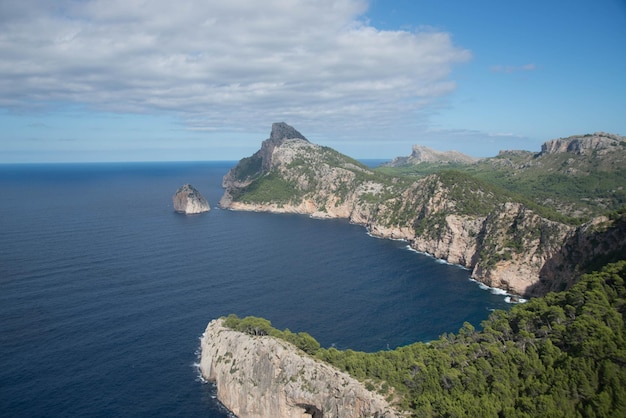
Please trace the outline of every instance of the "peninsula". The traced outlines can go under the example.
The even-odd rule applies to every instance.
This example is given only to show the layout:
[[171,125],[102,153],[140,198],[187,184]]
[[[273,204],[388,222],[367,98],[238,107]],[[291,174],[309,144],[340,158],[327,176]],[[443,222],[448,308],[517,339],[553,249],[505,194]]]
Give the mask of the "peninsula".
[[[416,250],[470,269],[472,278],[486,285],[524,296],[540,296],[550,291],[568,289],[595,259],[614,259],[626,246],[626,231],[620,217],[611,218],[605,215],[624,201],[624,190],[619,188],[619,181],[626,178],[626,142],[623,137],[604,133],[547,141],[538,155],[527,152],[501,152],[498,157],[476,161],[456,153],[434,153],[415,146],[411,160],[424,161],[417,157],[427,155],[429,173],[417,176],[383,168],[374,170],[330,148],[313,144],[294,128],[284,123],[273,123],[270,136],[252,156],[243,159],[224,176],[223,183],[225,191],[219,205],[228,209],[303,214],[323,218],[343,218],[367,228],[373,236],[405,240]],[[572,177],[588,168],[602,166],[617,180],[605,193],[598,193],[595,206],[589,206],[589,196],[582,196],[578,205],[549,189],[550,179],[579,183],[590,177]],[[526,194],[511,192],[515,185],[528,183],[498,184],[490,178],[513,179],[540,172],[543,166],[547,175]],[[433,168],[433,161],[441,161],[446,169],[454,162],[455,170]],[[606,173],[593,173],[599,177],[610,178]],[[532,200],[534,195],[541,197],[542,201]],[[477,174],[491,173],[491,178]],[[561,174],[562,165],[569,170]]]

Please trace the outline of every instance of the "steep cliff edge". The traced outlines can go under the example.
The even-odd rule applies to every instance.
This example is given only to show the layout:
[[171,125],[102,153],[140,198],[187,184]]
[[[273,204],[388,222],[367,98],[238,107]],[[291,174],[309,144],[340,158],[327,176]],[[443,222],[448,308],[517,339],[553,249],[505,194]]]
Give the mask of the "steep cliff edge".
[[[414,249],[471,269],[473,278],[488,285],[522,295],[537,295],[552,286],[537,286],[539,282],[553,280],[550,266],[558,260],[564,244],[571,241],[574,247],[585,241],[577,238],[585,229],[550,218],[519,201],[512,195],[470,175],[456,171],[442,171],[420,178],[387,175],[370,169],[354,160],[331,149],[311,143],[293,128],[289,129],[283,124],[274,124],[270,137],[252,157],[245,158],[224,177],[225,194],[220,203],[222,207],[240,210],[299,213],[317,217],[344,218],[366,227],[374,236],[407,240]],[[565,268],[570,277],[565,281],[572,284],[581,272],[575,269]],[[597,219],[590,222],[612,228],[610,222]],[[624,245],[624,234],[618,234],[615,245]],[[612,246],[597,251],[614,251],[616,247]],[[571,258],[564,258],[564,262],[577,262]]]
[[254,417],[258,418],[293,417],[311,416],[315,418],[350,417],[400,417],[400,413],[392,408],[381,396],[366,390],[362,384],[344,373],[324,363],[317,361],[287,342],[268,336],[253,336],[224,327],[222,318],[210,322],[201,340],[201,351],[200,370],[207,380],[215,381],[218,399],[231,411],[240,418]]

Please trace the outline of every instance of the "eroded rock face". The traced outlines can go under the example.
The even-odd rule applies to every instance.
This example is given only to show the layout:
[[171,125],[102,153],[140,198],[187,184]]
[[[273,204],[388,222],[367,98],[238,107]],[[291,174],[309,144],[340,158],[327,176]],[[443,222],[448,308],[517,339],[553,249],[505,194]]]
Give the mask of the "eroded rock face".
[[361,383],[329,365],[315,360],[287,342],[267,336],[252,336],[224,327],[222,319],[210,321],[202,337],[200,369],[205,379],[216,382],[218,399],[231,411],[240,418],[313,417],[317,418],[350,417],[398,417],[403,416],[385,401],[382,396],[366,390]]
[[210,211],[210,207],[207,201],[194,187],[189,184],[185,184],[179,188],[173,196],[173,204],[176,212],[187,214],[196,214]]

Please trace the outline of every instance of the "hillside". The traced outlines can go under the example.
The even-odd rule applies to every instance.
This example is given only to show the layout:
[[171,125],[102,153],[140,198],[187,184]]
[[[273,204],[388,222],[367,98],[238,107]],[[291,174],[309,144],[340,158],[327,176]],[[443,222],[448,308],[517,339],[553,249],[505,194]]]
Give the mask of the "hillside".
[[528,151],[501,151],[497,156],[473,162],[457,160],[452,165],[449,161],[421,160],[410,157],[399,157],[393,161],[403,162],[379,168],[382,172],[393,175],[409,175],[419,177],[452,168],[469,174],[517,195],[519,200],[531,202],[540,207],[557,212],[565,218],[574,218],[573,223],[577,220],[589,220],[594,217],[616,210],[626,205],[626,137],[600,132],[598,133],[552,140],[543,144],[540,152],[535,153]]
[[[590,264],[593,258],[623,254],[626,244],[623,217],[597,217],[587,224],[573,223],[571,219],[531,199],[512,192],[479,175],[461,171],[439,170],[420,177],[372,170],[337,151],[311,143],[298,131],[283,123],[275,123],[269,137],[255,154],[240,161],[224,178],[225,193],[219,204],[224,208],[285,213],[299,213],[317,217],[344,218],[366,227],[375,236],[406,240],[414,249],[471,269],[473,278],[490,286],[504,289],[512,293],[529,296],[543,294],[550,289],[570,287],[584,271],[578,265]],[[593,245],[600,233],[611,237],[604,246]]]
[[[325,388],[349,387],[340,371],[349,373],[371,391],[376,391],[397,408],[417,417],[523,417],[626,416],[626,260],[603,267],[601,271],[586,275],[568,291],[554,293],[511,308],[511,312],[495,311],[483,323],[480,332],[467,322],[456,334],[444,334],[437,340],[427,343],[416,343],[391,350],[369,353],[322,348],[309,334],[275,330],[267,320],[251,317],[240,319],[234,315],[210,323],[202,341],[202,369],[206,376],[217,380],[219,397],[242,409],[259,407],[280,398],[284,399],[281,404],[297,405],[325,416],[360,416],[335,413],[336,409],[327,405],[333,398]],[[363,395],[362,389],[350,389],[345,405],[352,405],[356,397],[376,398],[372,395]],[[339,369],[333,373],[313,360],[321,360]],[[394,412],[383,403],[386,412],[376,416],[393,416]],[[308,373],[296,366],[309,363]],[[322,367],[329,373],[315,372]],[[374,405],[368,401],[360,405]],[[262,388],[272,388],[269,393]]]

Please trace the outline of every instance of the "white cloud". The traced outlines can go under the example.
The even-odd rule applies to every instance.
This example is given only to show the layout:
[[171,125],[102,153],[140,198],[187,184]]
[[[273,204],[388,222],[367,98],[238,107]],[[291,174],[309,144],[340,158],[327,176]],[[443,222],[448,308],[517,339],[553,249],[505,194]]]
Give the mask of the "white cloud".
[[271,122],[284,119],[295,125],[308,127],[328,123],[333,127],[357,125],[367,127],[413,118],[416,111],[455,88],[449,77],[452,66],[470,59],[469,51],[456,47],[447,33],[433,31],[419,32],[377,30],[360,19],[367,8],[367,2],[360,0],[265,0],[261,2],[245,0],[214,1],[186,0],[115,0],[61,1],[29,0],[10,2],[0,0],[0,108],[11,109],[82,104],[97,110],[144,113],[173,112],[183,118],[191,129],[218,129],[243,126],[268,126]]

